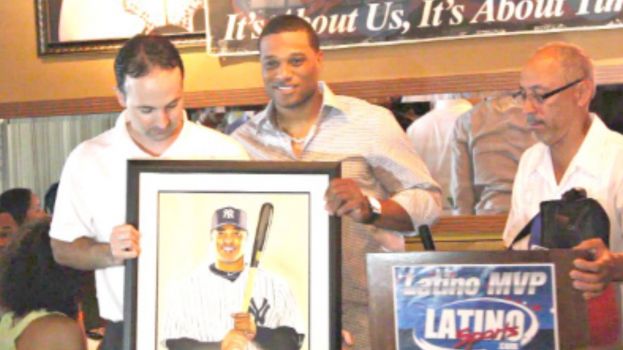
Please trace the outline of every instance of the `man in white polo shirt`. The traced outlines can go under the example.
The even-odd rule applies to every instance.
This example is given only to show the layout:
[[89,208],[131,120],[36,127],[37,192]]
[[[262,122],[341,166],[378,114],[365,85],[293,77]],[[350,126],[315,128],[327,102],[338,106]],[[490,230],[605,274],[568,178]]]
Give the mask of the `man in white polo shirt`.
[[523,68],[520,80],[520,90],[517,95],[530,129],[539,142],[527,149],[521,157],[513,187],[511,208],[503,237],[506,245],[515,249],[530,249],[536,237],[526,236],[523,240],[519,234],[524,226],[540,211],[540,203],[549,200],[559,200],[569,189],[582,188],[588,197],[595,199],[604,209],[610,221],[609,250],[600,238],[582,241],[576,248],[593,250],[596,258],[592,260],[577,259],[574,263],[575,268],[571,273],[574,287],[582,291],[585,298],[590,299],[602,294],[598,299],[589,302],[589,324],[591,329],[592,345],[617,345],[620,331],[617,327],[621,314],[609,282],[623,280],[623,224],[620,217],[623,212],[623,136],[609,129],[597,115],[589,112],[590,102],[595,93],[594,69],[590,58],[581,48],[568,43],[556,42],[540,47]]
[[243,148],[235,141],[227,136],[187,121],[183,106],[183,64],[178,50],[164,37],[139,35],[131,39],[120,49],[114,64],[117,86],[117,98],[124,109],[113,128],[94,138],[84,142],[74,149],[66,161],[61,178],[51,230],[53,252],[58,263],[78,269],[96,270],[97,293],[101,317],[109,321],[102,349],[117,349],[121,348],[122,330],[124,260],[136,258],[140,253],[139,233],[133,226],[125,224],[126,202],[126,176],[128,159],[164,158],[244,160],[248,158]]

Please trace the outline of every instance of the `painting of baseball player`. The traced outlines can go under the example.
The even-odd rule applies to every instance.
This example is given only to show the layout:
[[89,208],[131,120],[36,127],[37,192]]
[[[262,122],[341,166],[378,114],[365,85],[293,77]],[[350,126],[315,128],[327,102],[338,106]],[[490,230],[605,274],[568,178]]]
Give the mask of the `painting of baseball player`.
[[204,0],[178,0],[174,1],[160,0],[112,0],[107,1],[93,0],[64,0],[50,2],[50,13],[59,13],[58,20],[58,31],[54,32],[54,24],[52,20],[51,36],[53,41],[63,42],[128,38],[140,33],[178,34],[200,32],[205,31],[205,22],[203,12]]
[[[170,286],[164,319],[163,334],[164,343],[170,350],[189,349],[284,349],[300,349],[304,337],[303,324],[292,292],[286,281],[279,276],[259,268],[255,271],[252,279],[244,258],[245,243],[249,238],[246,212],[233,206],[227,206],[216,210],[212,217],[211,234],[211,243],[214,247],[216,255],[215,262],[201,264],[185,278]],[[250,279],[250,295],[245,297],[245,290]],[[248,308],[241,309],[248,304]]]

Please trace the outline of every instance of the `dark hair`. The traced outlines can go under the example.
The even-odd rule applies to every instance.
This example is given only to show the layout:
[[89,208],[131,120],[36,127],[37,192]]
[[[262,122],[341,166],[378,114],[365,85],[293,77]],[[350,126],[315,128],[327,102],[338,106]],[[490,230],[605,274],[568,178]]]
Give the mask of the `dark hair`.
[[139,34],[127,41],[119,51],[114,62],[114,67],[117,87],[121,92],[125,93],[125,85],[126,76],[137,78],[147,75],[155,67],[167,69],[172,69],[179,67],[183,78],[184,74],[184,69],[182,60],[178,51],[175,47],[169,40],[162,36],[156,35],[147,35]]
[[46,218],[28,223],[19,229],[17,238],[10,245],[3,262],[0,277],[0,293],[2,304],[20,317],[31,311],[42,309],[61,312],[71,317],[75,318],[77,314],[77,298],[80,284],[79,280],[80,272],[76,270],[58,265],[55,261],[51,250],[49,232],[50,220]]
[[3,192],[0,196],[0,205],[5,211],[10,213],[17,225],[22,225],[24,222],[29,208],[31,204],[32,196],[32,190],[25,188],[14,188]]
[[309,40],[310,47],[316,51],[320,50],[319,38],[312,26],[304,19],[295,15],[280,15],[275,17],[274,17],[267,22],[262,31],[258,40],[258,50],[263,38],[269,35],[282,33],[283,32],[293,32],[302,31],[306,32]]
[[46,192],[44,198],[44,209],[48,214],[52,215],[54,211],[55,204],[59,183],[60,182],[56,182],[51,185],[50,186]]

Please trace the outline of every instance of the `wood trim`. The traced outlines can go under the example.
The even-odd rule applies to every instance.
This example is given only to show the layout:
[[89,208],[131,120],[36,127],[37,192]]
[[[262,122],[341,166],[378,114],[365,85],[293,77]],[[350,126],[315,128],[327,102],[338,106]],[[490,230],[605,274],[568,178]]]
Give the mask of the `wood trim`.
[[497,239],[500,239],[506,223],[507,215],[464,215],[460,216],[442,216],[437,223],[432,226],[431,230],[433,237],[444,235],[469,235],[474,234],[483,235],[492,234],[497,235]]
[[[438,250],[445,250],[449,246],[462,249],[477,248],[485,246],[490,250],[493,246],[496,249],[503,249],[502,237],[507,217],[506,215],[473,215],[454,216],[450,215],[448,216],[442,216],[437,223],[432,226],[431,231],[434,242]],[[420,237],[406,237],[406,246],[410,251],[417,250],[424,250]]]
[[[369,81],[355,81],[330,83],[333,90],[339,94],[352,96],[370,100],[387,98],[392,96],[421,95],[454,92],[484,92],[515,89],[517,85],[519,71],[508,72],[415,78],[392,79]],[[113,96],[107,97],[93,97],[74,99],[48,100],[0,103],[0,118],[36,117],[66,115],[78,115],[117,112],[122,110]],[[187,108],[195,108],[211,106],[226,106],[259,105],[267,103],[267,98],[262,87],[255,88],[191,92],[185,94]],[[608,84],[623,83],[623,65],[596,67],[596,80],[598,84]]]

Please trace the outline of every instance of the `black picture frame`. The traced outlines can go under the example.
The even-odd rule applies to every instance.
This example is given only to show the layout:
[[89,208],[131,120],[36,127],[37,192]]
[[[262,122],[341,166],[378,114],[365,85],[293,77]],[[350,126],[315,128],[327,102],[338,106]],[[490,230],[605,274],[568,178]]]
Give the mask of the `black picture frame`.
[[[37,35],[37,47],[39,56],[81,53],[106,52],[114,52],[128,39],[142,31],[129,31],[121,37],[102,37],[94,39],[61,40],[59,33],[61,25],[61,14],[63,1],[69,0],[35,0],[35,12]],[[195,30],[191,32],[185,31],[178,27],[168,26],[155,29],[152,31],[166,36],[173,41],[178,48],[201,47],[205,48],[205,12],[202,7],[195,12],[192,18]],[[115,18],[111,18],[110,26],[120,25],[114,22]],[[98,2],[104,6],[109,2]],[[80,12],[72,15],[80,16]]]
[[[573,260],[577,258],[589,258],[588,252],[584,251],[555,249],[539,251],[497,251],[427,252],[367,254],[367,265],[370,305],[371,342],[373,349],[401,349],[397,329],[398,318],[397,303],[395,287],[397,283],[394,274],[396,268],[450,268],[456,272],[456,268],[480,266],[506,267],[515,265],[519,267],[540,267],[552,265],[553,298],[556,304],[554,308],[557,318],[557,327],[554,327],[554,335],[559,349],[581,348],[587,346],[589,340],[587,307],[580,291],[572,287],[572,283],[569,273],[573,267]],[[474,297],[463,294],[459,299],[481,298],[480,294]],[[420,305],[432,306],[430,297],[427,305],[420,301]],[[510,300],[512,297],[499,297]],[[417,278],[412,285],[417,285]],[[478,343],[472,346],[478,347]]]
[[[321,348],[338,350],[341,343],[339,303],[340,297],[340,221],[324,210],[324,193],[331,179],[341,176],[339,162],[260,162],[169,160],[130,160],[128,164],[128,181],[127,222],[135,226],[141,233],[141,253],[140,258],[126,261],[124,299],[124,350],[145,349],[165,349],[161,334],[163,313],[166,308],[166,284],[175,285],[171,276],[179,277],[184,264],[192,274],[191,260],[204,259],[200,257],[193,258],[193,253],[210,234],[194,231],[185,227],[200,227],[211,220],[215,208],[231,205],[247,210],[249,238],[257,226],[252,213],[259,209],[259,203],[268,201],[274,205],[274,214],[267,245],[261,259],[275,268],[273,272],[278,274],[280,268],[290,269],[290,273],[281,274],[292,288],[294,279],[303,280],[303,292],[293,293],[298,297],[297,304],[302,311],[305,334],[304,349]],[[289,257],[296,256],[283,267],[278,264]],[[177,261],[165,257],[183,254]],[[304,232],[305,220],[309,229]],[[273,248],[273,260],[269,260]],[[281,244],[281,250],[274,247]]]

